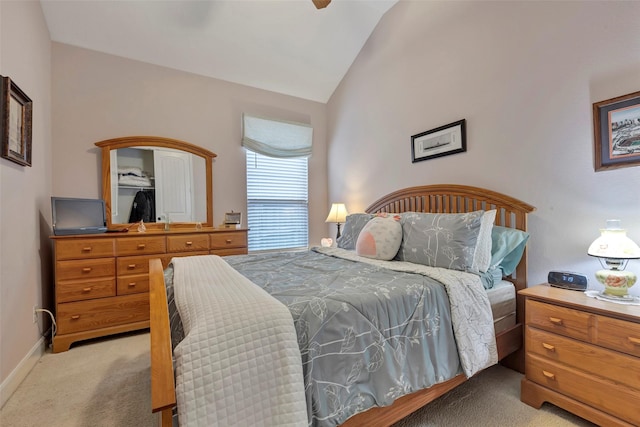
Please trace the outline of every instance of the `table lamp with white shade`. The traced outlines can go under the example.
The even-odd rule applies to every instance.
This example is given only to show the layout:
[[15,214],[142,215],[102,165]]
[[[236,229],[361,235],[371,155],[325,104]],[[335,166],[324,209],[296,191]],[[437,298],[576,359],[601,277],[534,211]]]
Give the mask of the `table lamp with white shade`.
[[625,270],[627,264],[630,259],[640,259],[640,247],[626,235],[626,230],[621,228],[620,224],[620,220],[606,220],[606,228],[600,230],[601,234],[590,246],[587,254],[599,258],[601,264],[603,269],[596,272],[596,279],[605,286],[603,296],[615,299],[631,299],[632,297],[628,295],[628,289],[634,285],[638,277],[632,272]]
[[337,223],[337,234],[336,239],[340,237],[341,233],[340,232],[340,225],[346,221],[346,217],[348,214],[346,207],[344,203],[333,203],[330,211],[326,219],[326,223]]

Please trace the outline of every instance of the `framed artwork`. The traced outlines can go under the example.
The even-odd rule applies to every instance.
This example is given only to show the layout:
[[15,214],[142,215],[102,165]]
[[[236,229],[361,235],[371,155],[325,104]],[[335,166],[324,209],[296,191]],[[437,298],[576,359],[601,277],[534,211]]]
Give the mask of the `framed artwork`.
[[242,214],[239,212],[232,212],[234,211],[225,213],[224,224],[227,225],[239,225],[241,222],[241,218]]
[[593,104],[594,128],[594,161],[595,171],[599,171],[640,165],[640,92],[635,92],[630,94],[599,102]]
[[0,133],[1,155],[2,157],[24,166],[31,166],[32,152],[32,100],[8,77],[1,76],[0,97]]
[[449,155],[466,151],[466,140],[465,119],[458,121],[418,134],[411,137],[411,143],[412,163],[425,160]]

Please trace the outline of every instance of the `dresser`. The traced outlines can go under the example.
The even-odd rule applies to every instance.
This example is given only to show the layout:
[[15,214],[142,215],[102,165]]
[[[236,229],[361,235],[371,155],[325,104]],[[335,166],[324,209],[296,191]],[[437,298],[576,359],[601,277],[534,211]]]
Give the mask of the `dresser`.
[[77,341],[149,327],[149,259],[160,258],[165,268],[173,257],[180,256],[215,254],[220,256],[247,254],[247,229],[211,229],[200,230],[185,230],[136,232],[65,236],[52,236],[54,244],[55,282],[55,303],[57,332],[53,340],[53,353],[67,351],[71,344]]
[[640,321],[640,306],[618,304],[588,297],[582,292],[560,289],[545,284],[522,290],[518,293],[525,297],[525,375],[521,384],[521,401],[539,409],[544,401],[548,402],[600,425],[613,426],[640,426]]

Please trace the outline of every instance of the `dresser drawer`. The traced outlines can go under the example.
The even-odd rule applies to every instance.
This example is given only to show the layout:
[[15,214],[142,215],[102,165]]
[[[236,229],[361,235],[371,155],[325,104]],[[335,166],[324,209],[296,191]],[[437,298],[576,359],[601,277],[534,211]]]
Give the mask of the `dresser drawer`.
[[66,303],[57,305],[57,316],[58,334],[66,334],[103,328],[135,322],[149,320],[149,304],[148,293],[137,294]]
[[61,260],[105,257],[114,256],[114,239],[80,239],[58,240],[55,243],[56,259]]
[[604,348],[533,328],[527,327],[525,335],[525,347],[529,355],[532,353],[557,362],[572,366],[576,368],[626,385],[640,390],[640,359]]
[[209,236],[205,234],[195,234],[193,235],[167,236],[167,242],[168,252],[200,251],[207,250],[209,249]]
[[210,235],[210,249],[221,249],[242,247],[247,248],[247,236],[246,232],[217,232]]
[[144,292],[148,292],[149,288],[149,278],[148,274],[139,274],[141,275],[119,276],[117,280],[117,295],[124,295]]
[[160,253],[155,255],[146,256],[119,257],[117,260],[117,272],[118,276],[128,275],[135,274],[143,274],[149,272],[149,261],[155,258],[159,258],[161,257]]
[[640,415],[636,403],[640,398],[640,391],[601,378],[532,354],[527,354],[526,377],[532,381],[597,408],[635,425],[640,425]]
[[222,256],[239,255],[243,255],[247,254],[247,250],[246,247],[244,248],[237,248],[219,249],[215,249],[210,251],[210,254],[215,255]]
[[116,253],[118,256],[137,255],[164,253],[166,252],[166,240],[164,236],[156,236],[152,237],[121,238],[116,241]]
[[[597,316],[597,333],[594,341],[599,345],[626,353],[640,358],[640,324],[601,316]],[[640,384],[640,376],[638,376],[638,381]]]
[[76,281],[68,281],[58,282],[56,286],[56,302],[58,303],[76,301],[114,296],[116,295],[115,279],[109,277],[109,279],[85,281],[84,280]]
[[114,276],[115,274],[115,258],[106,258],[104,259],[72,260],[73,261],[60,261],[56,262],[56,281],[76,279],[87,279]]
[[566,336],[586,341],[590,341],[591,332],[594,321],[594,317],[587,313],[567,308],[544,303],[527,299],[526,304],[525,316],[526,318],[526,324],[532,326]]

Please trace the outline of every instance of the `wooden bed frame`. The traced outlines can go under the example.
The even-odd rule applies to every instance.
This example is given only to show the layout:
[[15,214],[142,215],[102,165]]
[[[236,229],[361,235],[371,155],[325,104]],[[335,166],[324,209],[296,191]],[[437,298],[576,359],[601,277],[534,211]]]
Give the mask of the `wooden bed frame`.
[[[527,214],[535,210],[533,206],[508,196],[489,190],[470,186],[443,184],[413,187],[397,191],[381,198],[366,209],[368,213],[386,212],[391,213],[414,212],[449,213],[460,213],[481,210],[497,209],[495,224],[527,231]],[[160,412],[159,425],[165,427],[172,426],[172,410],[176,405],[176,399],[168,313],[163,271],[160,259],[150,260],[150,282],[151,366],[151,374],[152,412]],[[392,405],[382,408],[373,408],[349,418],[341,427],[367,426],[372,427],[389,426],[451,390],[466,380],[465,375],[461,374],[452,379],[398,399]],[[521,297],[517,297],[516,325],[496,336],[499,358],[503,364],[521,372],[524,370],[524,359],[522,351],[522,323],[524,316],[524,303]],[[517,290],[527,288],[527,249],[516,269],[515,274],[504,279],[513,282]]]

